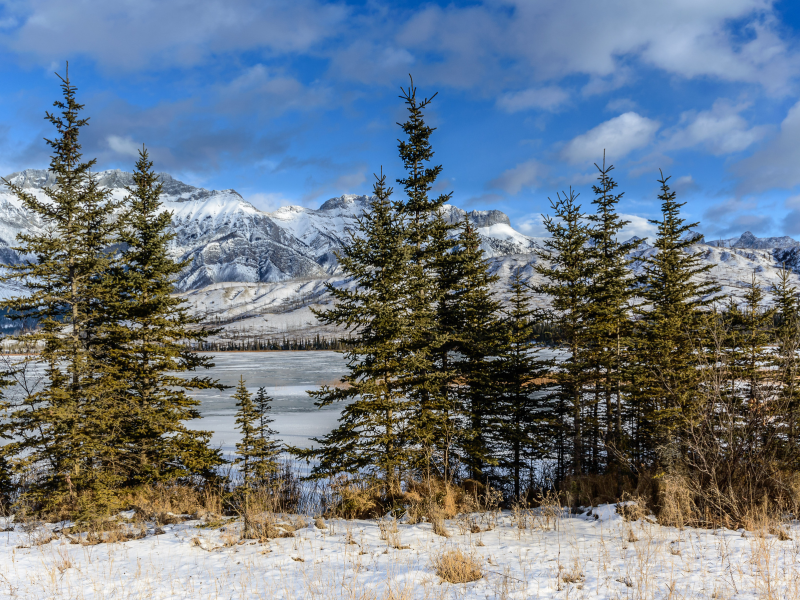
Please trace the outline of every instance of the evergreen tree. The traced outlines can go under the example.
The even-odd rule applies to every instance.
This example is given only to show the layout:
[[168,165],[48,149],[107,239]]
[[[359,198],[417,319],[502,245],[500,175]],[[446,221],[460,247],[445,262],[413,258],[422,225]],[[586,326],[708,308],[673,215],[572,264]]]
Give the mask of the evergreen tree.
[[798,411],[800,411],[800,386],[798,386],[798,375],[800,371],[800,362],[797,354],[800,349],[800,302],[797,289],[790,281],[791,272],[784,267],[779,272],[778,284],[773,289],[777,323],[773,331],[774,341],[776,345],[773,362],[781,388],[781,396],[785,406],[785,413],[787,452],[796,459],[800,450],[798,423]]
[[728,337],[726,346],[728,367],[731,379],[730,392],[743,398],[752,408],[764,400],[764,364],[770,362],[770,353],[768,346],[773,340],[773,327],[776,311],[774,307],[764,308],[765,294],[758,285],[754,273],[751,282],[746,289],[743,306],[738,306],[732,299],[726,316]]
[[109,317],[103,325],[96,353],[105,370],[113,374],[120,400],[126,408],[127,416],[121,442],[125,452],[126,484],[158,482],[197,477],[213,477],[215,468],[224,462],[219,452],[208,447],[210,432],[189,429],[183,422],[201,417],[197,409],[200,402],[187,394],[186,390],[225,387],[207,377],[180,377],[176,374],[214,367],[209,357],[195,352],[213,332],[198,327],[199,319],[188,314],[184,300],[172,295],[174,279],[186,264],[173,261],[168,252],[168,244],[175,234],[169,231],[172,213],[161,209],[162,186],[144,147],[140,152],[133,176],[134,185],[127,189],[119,241],[124,249],[118,262],[106,272],[103,282],[106,292],[106,311]]
[[676,202],[676,195],[668,186],[668,176],[659,178],[662,220],[650,220],[658,229],[654,246],[657,251],[654,256],[645,259],[640,282],[640,294],[644,302],[639,308],[637,355],[641,373],[637,378],[635,400],[639,417],[637,426],[638,446],[637,462],[666,465],[675,458],[674,449],[680,450],[681,432],[686,423],[694,420],[703,400],[700,386],[702,374],[698,368],[702,363],[701,353],[706,344],[704,337],[704,311],[720,288],[715,284],[698,277],[710,269],[711,265],[700,265],[700,254],[688,251],[693,243],[691,231],[698,223],[687,224],[680,216],[680,208],[685,204]]
[[[0,397],[0,444],[0,486],[0,510],[4,510],[10,506],[12,497],[14,491],[12,467],[10,463],[11,455],[10,451],[12,447],[8,443],[12,438],[10,437],[13,427],[9,414],[10,410],[10,403],[5,397]],[[0,382],[0,387],[5,387],[2,380]]]
[[441,209],[452,194],[442,194],[434,198],[430,197],[431,188],[442,171],[442,165],[429,166],[434,153],[429,139],[434,130],[424,122],[424,111],[436,95],[419,100],[412,80],[410,86],[402,91],[401,97],[406,104],[408,119],[401,126],[407,139],[399,140],[399,152],[407,176],[396,181],[403,186],[407,200],[397,205],[407,222],[405,236],[411,251],[408,262],[405,286],[407,291],[405,308],[409,319],[414,325],[409,334],[407,370],[403,377],[405,393],[415,404],[410,421],[410,437],[419,450],[415,453],[417,469],[431,476],[435,465],[435,455],[442,451],[441,427],[449,422],[445,417],[451,405],[446,393],[453,374],[452,369],[445,363],[453,343],[452,334],[441,320],[441,299],[449,283],[438,276],[450,269],[442,264],[452,257],[451,245],[445,242],[454,226],[439,217]]
[[426,332],[431,344],[428,348],[420,348],[419,337],[415,340],[416,359],[424,355],[431,374],[416,370],[414,382],[419,383],[418,376],[426,377],[430,386],[425,403],[426,408],[425,419],[414,419],[416,443],[420,443],[429,469],[432,465],[440,477],[448,481],[459,468],[457,453],[468,428],[463,421],[458,388],[461,376],[456,352],[463,346],[463,314],[461,310],[463,266],[458,256],[462,249],[452,235],[454,226],[441,214],[437,214],[430,232],[428,264],[424,267],[424,274],[436,293],[429,296],[434,304],[431,316],[431,329]]
[[[544,216],[544,224],[551,237],[544,242],[544,248],[537,253],[540,260],[535,267],[536,272],[545,277],[545,283],[534,287],[534,291],[550,296],[553,322],[560,334],[560,342],[568,349],[569,354],[553,375],[559,387],[552,398],[555,403],[554,421],[558,421],[556,452],[558,478],[563,479],[567,474],[567,467],[570,462],[572,475],[581,475],[585,469],[585,405],[584,390],[587,368],[584,344],[587,336],[587,302],[592,273],[592,249],[588,246],[592,233],[591,227],[585,222],[585,216],[577,202],[577,195],[570,189],[569,194],[558,195],[556,201],[550,201],[554,216]],[[572,439],[564,438],[568,433]]]
[[[605,429],[602,441],[620,451],[623,433],[622,420],[622,393],[624,354],[631,334],[632,322],[628,311],[634,294],[634,281],[630,269],[631,260],[629,256],[642,242],[637,240],[621,243],[617,238],[620,232],[629,222],[622,219],[616,211],[616,206],[624,194],[615,192],[617,184],[610,175],[614,165],[605,166],[605,154],[602,166],[595,165],[599,172],[598,184],[593,186],[596,213],[587,217],[588,221],[595,224],[590,233],[592,245],[592,269],[591,282],[588,288],[589,312],[589,321],[587,345],[590,345],[588,360],[594,373],[594,388],[596,396],[602,395],[604,399]],[[596,399],[593,407],[596,412],[599,403]]]
[[544,390],[548,384],[553,361],[541,359],[538,355],[535,333],[536,326],[543,316],[541,311],[531,308],[528,299],[529,287],[522,277],[522,269],[516,268],[509,282],[509,296],[504,314],[504,321],[499,329],[503,336],[494,360],[489,363],[493,388],[492,399],[496,406],[490,429],[494,436],[493,454],[498,457],[498,466],[507,473],[512,483],[514,497],[519,498],[523,491],[523,478],[526,464],[530,474],[532,462],[549,458],[552,448],[552,412],[547,394]]
[[255,488],[266,485],[279,469],[277,458],[280,453],[280,442],[274,439],[276,432],[269,427],[273,420],[270,416],[272,398],[267,395],[263,387],[259,388],[255,398],[247,391],[244,380],[240,376],[240,381],[233,397],[236,401],[237,410],[235,423],[242,435],[242,440],[236,444],[238,458],[233,462],[241,466],[244,488],[248,493]]
[[381,479],[387,490],[396,489],[410,467],[408,421],[411,408],[405,392],[404,379],[409,369],[409,342],[417,326],[408,312],[408,268],[412,248],[407,246],[406,218],[396,211],[390,200],[392,189],[385,186],[386,178],[382,173],[373,187],[374,194],[363,214],[357,218],[356,232],[338,254],[340,267],[352,284],[342,286],[326,285],[335,302],[332,308],[314,312],[322,323],[345,328],[352,336],[340,340],[345,347],[349,373],[342,378],[343,386],[324,386],[321,390],[310,393],[319,408],[338,402],[346,402],[337,427],[323,438],[312,440],[322,446],[309,450],[292,448],[292,452],[303,458],[318,460],[310,475],[315,478],[329,476],[339,473],[360,474]]
[[[500,331],[500,303],[493,294],[492,287],[499,277],[490,273],[488,262],[484,256],[479,235],[466,216],[459,232],[456,249],[442,257],[444,263],[450,266],[448,277],[439,277],[441,293],[439,322],[445,325],[442,338],[448,339],[448,360],[455,378],[448,382],[447,389],[456,396],[458,411],[462,416],[462,430],[457,441],[461,451],[461,458],[473,478],[479,479],[488,463],[496,463],[491,446],[491,425],[497,410],[492,378],[491,359],[497,354],[501,340],[497,339]],[[445,471],[445,480],[450,475]]]
[[76,90],[67,76],[61,79],[63,99],[53,103],[58,112],[46,114],[46,118],[55,128],[58,136],[47,142],[52,152],[50,167],[56,181],[52,188],[44,188],[45,201],[13,184],[5,182],[27,210],[43,219],[43,232],[19,234],[20,255],[32,254],[34,259],[5,267],[8,271],[1,280],[25,286],[30,295],[10,298],[0,303],[11,319],[34,319],[40,328],[17,339],[39,344],[40,354],[27,360],[43,364],[48,381],[44,389],[28,396],[12,415],[15,441],[9,450],[18,456],[17,464],[29,480],[24,499],[37,510],[46,511],[65,508],[82,519],[93,518],[114,509],[116,489],[121,480],[119,469],[119,447],[108,439],[114,439],[125,410],[119,405],[112,374],[96,361],[93,349],[98,342],[100,329],[107,320],[106,308],[108,299],[101,283],[113,260],[107,249],[115,240],[117,226],[112,214],[118,206],[89,173],[96,161],[82,161],[79,133],[89,120],[79,116],[83,106],[76,101]]

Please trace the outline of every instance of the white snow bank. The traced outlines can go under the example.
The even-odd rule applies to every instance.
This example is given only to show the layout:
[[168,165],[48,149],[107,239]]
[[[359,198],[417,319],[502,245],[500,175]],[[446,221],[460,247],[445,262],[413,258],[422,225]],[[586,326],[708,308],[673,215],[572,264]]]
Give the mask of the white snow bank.
[[[465,515],[447,522],[451,538],[435,536],[429,524],[398,524],[396,544],[406,549],[389,548],[377,520],[328,520],[323,530],[311,524],[296,531],[294,537],[261,543],[239,539],[241,524],[230,520],[220,528],[204,527],[200,520],[165,526],[136,541],[89,546],[73,543],[53,525],[27,529],[20,525],[0,536],[0,598],[98,599],[103,598],[284,598],[388,598],[508,598],[605,598],[796,598],[800,583],[800,530],[794,525],[786,542],[769,533],[761,537],[728,530],[677,530],[642,521],[634,523],[623,521],[613,505],[603,505],[587,513],[547,521],[535,513],[529,514],[525,530],[511,513]],[[437,554],[456,547],[473,556],[483,568],[484,577],[475,583],[453,585],[441,582],[430,563]]]

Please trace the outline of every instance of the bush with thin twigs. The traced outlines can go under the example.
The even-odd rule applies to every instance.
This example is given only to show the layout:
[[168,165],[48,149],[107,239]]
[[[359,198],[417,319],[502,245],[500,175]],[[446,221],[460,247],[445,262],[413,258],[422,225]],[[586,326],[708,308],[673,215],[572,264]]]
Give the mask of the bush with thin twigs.
[[483,571],[476,557],[465,553],[459,549],[444,550],[443,552],[434,556],[432,561],[432,565],[437,575],[443,580],[449,583],[457,584],[477,581],[483,577]]

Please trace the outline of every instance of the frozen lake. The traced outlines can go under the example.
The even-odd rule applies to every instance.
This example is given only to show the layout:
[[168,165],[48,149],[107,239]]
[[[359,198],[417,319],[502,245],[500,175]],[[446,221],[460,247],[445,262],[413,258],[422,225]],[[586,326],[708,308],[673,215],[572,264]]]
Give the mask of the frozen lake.
[[[300,447],[311,447],[310,437],[322,437],[335,427],[343,406],[340,404],[318,409],[306,392],[326,384],[336,383],[347,372],[344,354],[328,351],[297,351],[293,352],[238,352],[206,353],[213,357],[215,368],[199,374],[211,376],[226,385],[236,386],[241,375],[245,378],[247,390],[254,394],[262,385],[273,398],[273,428],[284,443]],[[226,455],[234,452],[236,443],[240,438],[235,426],[236,404],[231,398],[235,389],[221,391],[211,390],[192,392],[193,396],[201,400],[200,411],[204,418],[187,424],[193,428],[213,431],[212,446],[221,448]],[[547,348],[539,353],[542,359],[558,358],[564,353]]]
[[[236,404],[232,397],[240,377],[244,377],[248,391],[255,395],[259,387],[264,386],[267,392],[274,400],[272,404],[273,428],[285,444],[301,447],[311,447],[311,437],[322,437],[334,428],[343,407],[341,403],[321,409],[314,406],[314,402],[306,391],[319,389],[322,384],[336,384],[347,371],[344,354],[328,351],[295,351],[291,352],[235,352],[205,353],[211,356],[215,366],[211,369],[198,372],[198,376],[209,376],[232,388],[220,391],[216,390],[189,391],[190,395],[200,400],[199,411],[203,418],[185,423],[189,428],[212,431],[211,445],[222,450],[226,457],[233,453],[240,436],[235,427]],[[541,358],[561,358],[564,352],[545,348],[540,354]],[[35,378],[41,376],[41,367],[37,364],[31,371]],[[19,388],[10,388],[6,394],[20,394]]]
[[[296,351],[292,352],[236,352],[206,353],[213,357],[214,368],[197,374],[214,378],[224,385],[237,386],[240,376],[245,378],[247,390],[255,395],[259,387],[264,386],[267,392],[274,400],[272,404],[273,428],[284,443],[301,447],[310,447],[309,438],[322,436],[334,427],[342,409],[341,405],[318,409],[306,392],[338,381],[347,370],[343,354],[329,351]],[[212,446],[221,447],[225,455],[234,452],[236,442],[241,438],[235,427],[236,404],[232,398],[235,388],[225,390],[205,390],[189,392],[202,403],[199,408],[203,418],[186,424],[193,428],[213,431]]]

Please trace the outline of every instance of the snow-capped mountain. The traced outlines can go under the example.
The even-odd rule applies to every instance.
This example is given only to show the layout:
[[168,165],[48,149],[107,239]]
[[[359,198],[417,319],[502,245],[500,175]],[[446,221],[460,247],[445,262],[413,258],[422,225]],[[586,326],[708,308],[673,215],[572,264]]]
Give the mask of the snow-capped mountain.
[[758,238],[748,231],[737,238],[722,239],[706,242],[708,245],[727,248],[760,249],[785,249],[800,246],[800,242],[788,236],[763,238]]
[[[208,190],[188,185],[162,173],[164,210],[172,211],[175,237],[170,250],[175,258],[189,263],[176,282],[176,289],[189,303],[192,311],[236,331],[258,328],[259,335],[321,331],[309,307],[329,301],[324,282],[347,286],[338,269],[335,253],[348,240],[369,198],[365,196],[345,195],[328,200],[317,209],[289,205],[272,212],[263,212],[246,201],[234,190]],[[739,237],[706,242],[701,234],[691,231],[691,251],[700,253],[703,261],[711,265],[708,275],[721,283],[725,295],[740,297],[753,276],[769,295],[782,266],[800,274],[800,242],[788,237],[758,238],[748,231]],[[497,287],[500,292],[514,268],[521,268],[535,281],[538,277],[531,266],[538,260],[533,251],[541,241],[514,230],[505,214],[496,210],[467,212],[454,206],[445,206],[445,217],[453,223],[468,218],[476,228],[493,269],[500,277]],[[7,187],[0,185],[0,264],[12,264],[22,259],[14,249],[17,233],[42,230],[43,224],[37,216],[28,213]],[[35,196],[44,197],[43,189],[54,184],[53,175],[44,170],[25,170],[6,178]],[[133,181],[130,173],[115,170],[97,173],[99,183],[109,189],[114,197],[122,198]],[[642,244],[636,255],[642,259],[656,252],[650,245]],[[0,295],[24,293],[20,288],[0,287]]]
[[[175,284],[178,291],[196,290],[215,283],[268,283],[326,278],[336,274],[337,264],[335,253],[348,239],[368,200],[366,196],[346,195],[328,200],[318,210],[290,205],[271,213],[261,211],[246,201],[234,190],[207,190],[190,186],[162,172],[160,176],[164,187],[163,209],[172,212],[175,237],[170,248],[175,258],[190,262]],[[478,229],[487,255],[494,256],[531,252],[536,241],[511,229],[508,217],[500,211],[472,211],[468,213],[454,206],[446,206],[446,217],[452,222],[469,218]],[[24,231],[41,231],[42,224],[35,215],[28,214],[19,201],[5,186],[0,186],[0,263],[9,264],[21,259],[12,248],[16,245],[16,235]],[[43,189],[55,184],[52,174],[44,170],[27,170],[7,176],[8,181],[39,197],[44,197]],[[98,172],[98,182],[119,199],[125,195],[125,187],[133,185],[132,174],[117,170]]]

